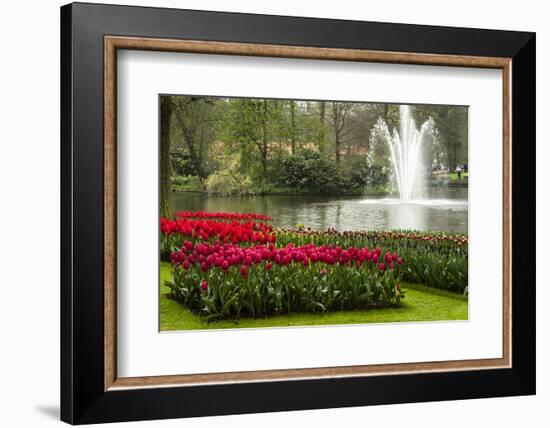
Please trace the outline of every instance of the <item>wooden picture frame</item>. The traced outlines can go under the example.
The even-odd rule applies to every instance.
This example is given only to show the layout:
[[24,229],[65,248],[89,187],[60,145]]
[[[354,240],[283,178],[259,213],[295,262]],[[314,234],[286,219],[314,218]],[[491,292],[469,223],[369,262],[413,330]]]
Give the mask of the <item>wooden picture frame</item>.
[[[62,420],[73,424],[331,407],[528,394],[535,393],[535,261],[525,255],[534,252],[535,108],[535,35],[528,33],[239,14],[84,4],[74,4],[61,7],[62,193],[62,250],[61,352]],[[117,49],[129,49],[194,53],[453,66],[502,69],[503,77],[503,290],[503,358],[433,362],[279,370],[126,378],[116,377],[116,57]]]

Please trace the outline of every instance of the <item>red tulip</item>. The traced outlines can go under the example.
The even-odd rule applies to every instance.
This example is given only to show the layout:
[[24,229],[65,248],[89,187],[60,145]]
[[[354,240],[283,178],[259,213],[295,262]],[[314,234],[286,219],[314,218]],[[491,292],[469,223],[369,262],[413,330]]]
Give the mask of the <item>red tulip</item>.
[[205,291],[208,289],[208,284],[206,280],[203,280],[201,283],[201,288],[204,292]]
[[384,271],[386,268],[385,264],[384,263],[380,263],[378,266],[380,271]]
[[184,269],[188,270],[190,268],[190,264],[188,260],[185,260],[183,264]]
[[265,268],[266,271],[270,271],[272,268],[272,263],[266,263]]
[[241,276],[245,278],[248,276],[248,272],[246,267],[244,266],[242,266],[240,272]]
[[404,264],[403,263],[403,259],[402,257],[398,257],[397,260],[398,265]]

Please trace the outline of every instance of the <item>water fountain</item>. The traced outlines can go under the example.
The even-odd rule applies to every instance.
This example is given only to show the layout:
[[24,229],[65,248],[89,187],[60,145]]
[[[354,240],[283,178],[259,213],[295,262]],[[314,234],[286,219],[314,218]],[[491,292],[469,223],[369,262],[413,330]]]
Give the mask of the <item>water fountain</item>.
[[390,149],[391,159],[395,180],[399,190],[400,200],[407,201],[420,198],[423,194],[426,186],[425,171],[422,152],[425,141],[434,129],[434,120],[431,118],[424,122],[418,130],[416,127],[415,122],[411,115],[411,110],[409,105],[402,105],[399,107],[400,119],[400,133],[394,128],[393,133],[390,133],[386,122],[381,120],[378,125],[380,131],[387,142]]
[[391,132],[386,122],[381,117],[376,124],[373,133],[373,137],[379,138],[380,143],[386,144],[389,149],[389,163],[392,169],[394,182],[399,193],[399,197],[368,198],[361,200],[361,204],[368,204],[369,209],[361,214],[365,217],[370,216],[376,216],[390,228],[428,230],[449,230],[465,226],[445,224],[451,217],[460,219],[464,218],[463,214],[467,209],[467,199],[454,199],[429,197],[435,189],[428,189],[427,176],[427,169],[432,165],[426,165],[425,160],[430,149],[429,144],[435,130],[435,124],[433,119],[427,119],[418,129],[411,114],[411,105],[399,105],[399,131],[394,128]]

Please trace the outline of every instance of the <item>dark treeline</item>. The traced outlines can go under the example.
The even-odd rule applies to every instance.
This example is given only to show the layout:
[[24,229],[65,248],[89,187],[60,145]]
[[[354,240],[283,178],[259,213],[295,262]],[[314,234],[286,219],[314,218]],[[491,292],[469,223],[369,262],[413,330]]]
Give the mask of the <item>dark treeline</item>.
[[[314,193],[359,193],[367,191],[387,192],[391,173],[387,144],[374,132],[378,120],[384,119],[390,129],[399,128],[399,105],[389,104],[263,99],[225,98],[182,96],[162,96],[160,112],[161,157],[161,212],[166,216],[171,210],[169,191],[174,184],[185,188],[230,194],[244,194],[299,191]],[[417,125],[432,116],[435,122],[436,130],[424,156],[433,169],[443,166],[453,170],[457,165],[467,163],[467,108],[461,107],[429,106],[423,105],[412,108]]]

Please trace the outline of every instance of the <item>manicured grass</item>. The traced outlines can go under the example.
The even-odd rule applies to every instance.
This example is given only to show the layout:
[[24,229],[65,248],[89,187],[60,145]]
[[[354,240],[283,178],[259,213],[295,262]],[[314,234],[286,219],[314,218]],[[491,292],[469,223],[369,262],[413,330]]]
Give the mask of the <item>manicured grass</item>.
[[[458,179],[458,175],[455,171],[454,173],[450,173],[448,174],[451,181],[457,181]],[[464,178],[468,177],[469,173],[468,172],[464,173],[464,171],[461,175],[461,180],[464,180]]]
[[449,320],[468,320],[468,302],[466,297],[457,294],[431,288],[422,285],[403,283],[402,287],[407,291],[402,307],[365,310],[343,311],[339,312],[283,315],[256,319],[246,318],[235,320],[221,320],[208,323],[176,301],[169,297],[169,288],[164,285],[164,281],[170,279],[170,263],[161,262],[160,315],[160,331],[182,330],[269,327],[301,326],[342,324],[356,324],[390,322],[438,321]]

